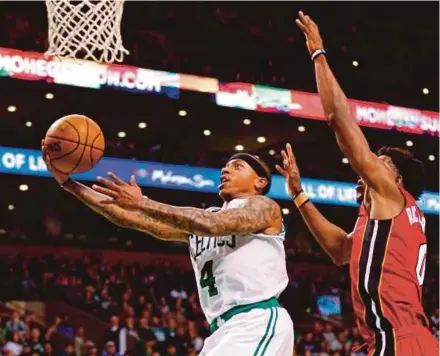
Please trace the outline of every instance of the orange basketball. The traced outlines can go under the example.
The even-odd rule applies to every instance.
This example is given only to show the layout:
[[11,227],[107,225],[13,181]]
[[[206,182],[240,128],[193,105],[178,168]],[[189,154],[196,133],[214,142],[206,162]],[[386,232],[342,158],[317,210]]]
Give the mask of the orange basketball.
[[85,116],[76,114],[72,114],[61,118],[54,122],[46,133],[45,142],[52,167],[58,171],[66,174],[77,173],[81,173],[92,169],[99,161],[103,155],[105,147],[105,142],[103,134],[99,126],[92,120]]

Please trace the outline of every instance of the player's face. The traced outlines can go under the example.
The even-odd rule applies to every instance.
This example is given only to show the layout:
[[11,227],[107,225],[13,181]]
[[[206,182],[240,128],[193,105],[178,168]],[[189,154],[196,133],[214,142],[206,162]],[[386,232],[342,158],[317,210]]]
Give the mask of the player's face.
[[254,170],[244,161],[240,159],[235,159],[228,162],[221,172],[221,179],[220,184],[218,187],[220,197],[225,201],[229,201],[235,198],[247,196],[256,194],[255,186],[259,178]]

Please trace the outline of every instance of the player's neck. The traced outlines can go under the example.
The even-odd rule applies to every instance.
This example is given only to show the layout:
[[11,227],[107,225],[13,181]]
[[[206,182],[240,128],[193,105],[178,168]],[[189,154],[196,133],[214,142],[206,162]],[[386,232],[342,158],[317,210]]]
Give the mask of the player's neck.
[[230,202],[236,199],[245,199],[250,197],[255,196],[255,194],[247,193],[241,193],[234,196],[229,198],[231,199],[224,200],[224,202],[222,208],[223,209],[227,208]]

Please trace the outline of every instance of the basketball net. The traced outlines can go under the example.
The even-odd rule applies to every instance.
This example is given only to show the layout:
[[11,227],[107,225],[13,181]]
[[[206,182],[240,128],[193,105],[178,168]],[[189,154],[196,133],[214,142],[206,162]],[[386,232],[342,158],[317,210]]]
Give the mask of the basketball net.
[[45,0],[48,14],[48,37],[49,47],[45,54],[55,56],[60,59],[65,58],[72,58],[76,61],[89,59],[99,62],[111,63],[115,62],[122,62],[125,54],[130,54],[123,46],[120,28],[123,12],[123,8],[125,0],[100,0],[96,1],[84,0],[75,1],[65,0]]

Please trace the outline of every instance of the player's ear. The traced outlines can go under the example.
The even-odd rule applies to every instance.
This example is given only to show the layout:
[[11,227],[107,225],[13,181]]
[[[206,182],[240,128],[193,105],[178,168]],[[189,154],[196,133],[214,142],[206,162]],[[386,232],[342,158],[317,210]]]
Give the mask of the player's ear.
[[256,190],[260,190],[263,191],[263,189],[267,186],[268,182],[268,180],[266,178],[262,177],[258,177],[255,186]]
[[402,175],[399,174],[396,179],[397,184],[399,185],[403,185],[403,179]]

